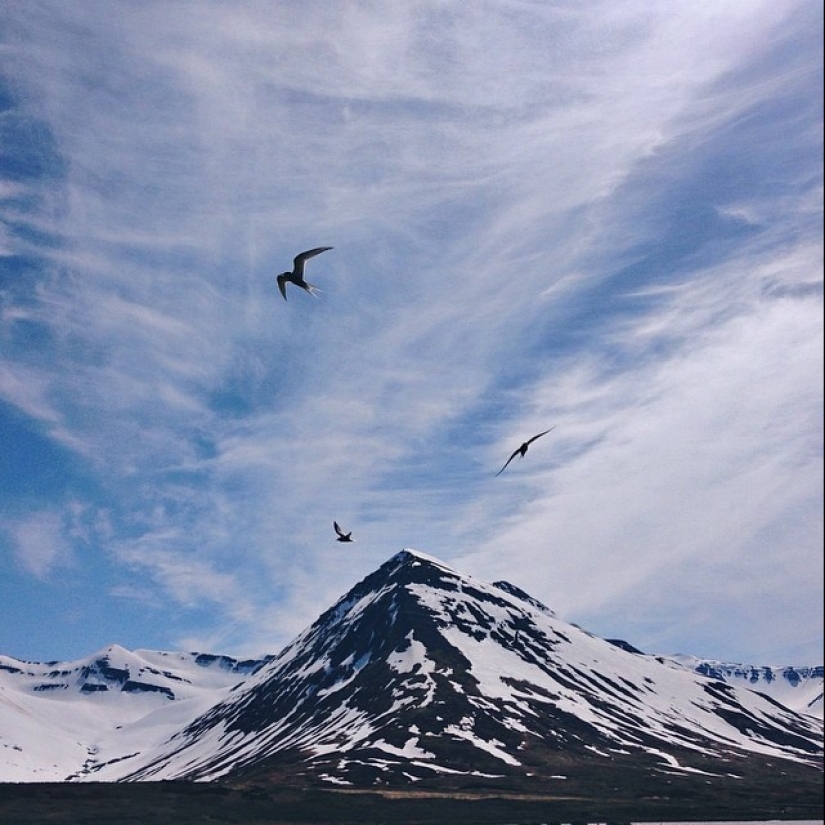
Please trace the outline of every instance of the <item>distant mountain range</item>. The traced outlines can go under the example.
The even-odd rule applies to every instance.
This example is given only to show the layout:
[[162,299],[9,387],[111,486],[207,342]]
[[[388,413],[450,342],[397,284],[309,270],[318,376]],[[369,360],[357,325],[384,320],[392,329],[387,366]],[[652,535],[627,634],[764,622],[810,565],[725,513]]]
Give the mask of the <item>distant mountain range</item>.
[[623,641],[602,639],[562,620],[541,603],[507,582],[491,584],[463,575],[431,556],[404,549],[353,588],[277,655],[244,661],[224,656],[125,650],[114,645],[82,661],[33,663],[0,656],[0,782],[196,780],[306,783],[332,787],[466,787],[468,783],[563,790],[586,776],[599,783],[713,780],[747,777],[750,784],[779,772],[799,782],[821,781],[823,752],[823,667],[744,666],[681,656],[647,655]]
[[704,660],[688,655],[676,655],[668,658],[714,679],[720,679],[736,686],[743,687],[762,693],[796,711],[823,717],[823,679],[825,671],[822,665],[814,666],[793,666],[775,667],[737,664],[715,660]]

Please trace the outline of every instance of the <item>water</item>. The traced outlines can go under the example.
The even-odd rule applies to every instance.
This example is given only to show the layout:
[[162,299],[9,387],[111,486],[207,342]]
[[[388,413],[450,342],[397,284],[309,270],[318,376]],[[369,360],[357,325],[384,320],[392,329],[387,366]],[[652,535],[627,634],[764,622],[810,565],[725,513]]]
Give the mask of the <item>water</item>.
[[[825,821],[821,820],[775,820],[743,821],[729,821],[695,822],[650,821],[635,823],[631,825],[785,825],[785,823],[795,825],[825,825]],[[590,825],[607,825],[604,823],[590,823]]]
[[[742,820],[710,821],[651,821],[653,820],[633,822],[629,825],[825,825],[824,819],[814,820],[788,820],[772,819],[770,820]],[[608,825],[608,822],[594,822],[587,825]],[[562,825],[571,825],[568,823],[562,823]]]

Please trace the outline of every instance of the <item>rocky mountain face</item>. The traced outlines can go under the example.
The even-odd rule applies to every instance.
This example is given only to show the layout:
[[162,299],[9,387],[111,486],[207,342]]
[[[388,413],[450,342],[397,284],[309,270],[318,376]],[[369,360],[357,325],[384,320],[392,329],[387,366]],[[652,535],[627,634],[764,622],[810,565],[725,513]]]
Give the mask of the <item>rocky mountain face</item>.
[[[88,658],[75,662],[25,662],[0,655],[0,670],[25,676],[32,682],[31,689],[37,693],[78,692],[82,694],[121,693],[130,694],[153,693],[172,699],[182,696],[188,696],[206,683],[216,686],[228,683],[234,684],[261,667],[265,659],[240,660],[225,656],[201,653],[168,653],[148,651],[131,652],[117,645],[113,645]],[[194,680],[190,677],[200,668],[204,678]]]
[[551,611],[511,584],[489,584],[464,576],[435,559],[413,551],[402,551],[357,585],[270,662],[160,746],[109,765],[101,764],[89,778],[138,780],[291,777],[304,781],[361,786],[508,780],[522,783],[559,781],[582,770],[614,777],[619,768],[638,775],[679,776],[767,770],[777,762],[822,771],[822,720],[793,711],[764,696],[661,657],[649,656],[597,637],[558,619]]

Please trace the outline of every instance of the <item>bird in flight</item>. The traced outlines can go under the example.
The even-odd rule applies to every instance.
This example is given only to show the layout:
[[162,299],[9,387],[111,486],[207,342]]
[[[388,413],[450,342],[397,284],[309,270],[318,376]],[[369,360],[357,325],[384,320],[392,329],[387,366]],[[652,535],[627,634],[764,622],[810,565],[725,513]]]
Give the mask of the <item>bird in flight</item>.
[[509,464],[517,455],[523,458],[527,451],[530,444],[537,439],[546,434],[555,428],[555,424],[554,426],[532,437],[520,445],[510,456],[505,464],[496,475],[500,475]]
[[345,534],[340,527],[337,522],[334,521],[333,524],[335,531],[337,535],[337,541],[342,542],[350,542],[354,541],[351,531]]
[[306,261],[311,258],[325,251],[332,249],[334,247],[319,247],[297,254],[294,259],[292,272],[285,272],[277,276],[277,283],[282,296],[286,300],[286,283],[291,281],[294,285],[303,289],[311,295],[315,296],[315,291],[319,289],[314,285],[307,282],[304,278],[304,270]]

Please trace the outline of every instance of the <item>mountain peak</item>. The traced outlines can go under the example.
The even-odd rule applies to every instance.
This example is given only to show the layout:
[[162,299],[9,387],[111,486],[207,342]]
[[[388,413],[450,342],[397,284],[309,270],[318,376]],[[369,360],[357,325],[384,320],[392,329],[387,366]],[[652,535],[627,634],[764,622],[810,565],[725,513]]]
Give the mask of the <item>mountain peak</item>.
[[438,558],[429,554],[422,552],[412,548],[404,548],[393,556],[379,568],[379,570],[397,567],[413,567],[422,566],[436,568],[456,576],[460,575],[456,570]]

